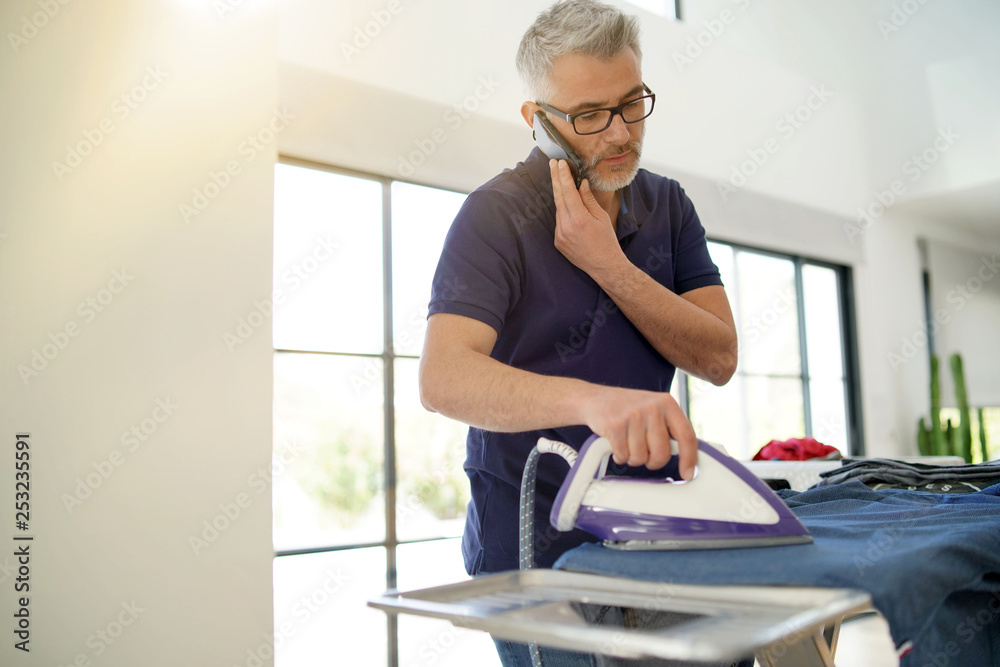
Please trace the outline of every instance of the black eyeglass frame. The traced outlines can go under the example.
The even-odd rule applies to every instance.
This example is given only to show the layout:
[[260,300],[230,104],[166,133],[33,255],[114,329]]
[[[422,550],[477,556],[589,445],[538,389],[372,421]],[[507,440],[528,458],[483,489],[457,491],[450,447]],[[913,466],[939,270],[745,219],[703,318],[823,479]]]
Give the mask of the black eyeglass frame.
[[[655,106],[655,94],[643,83],[643,88],[647,94],[634,99],[615,107],[590,109],[573,114],[570,114],[544,103],[536,102],[542,109],[559,117],[570,123],[576,133],[583,136],[597,134],[606,130],[611,124],[616,114],[620,116],[625,124],[631,124],[641,121],[650,116]],[[575,118],[600,111],[611,111],[607,124],[602,129],[589,132],[580,132],[575,125]],[[650,99],[650,107],[647,113],[641,118],[632,121],[626,120],[622,112],[625,107],[645,99]]]

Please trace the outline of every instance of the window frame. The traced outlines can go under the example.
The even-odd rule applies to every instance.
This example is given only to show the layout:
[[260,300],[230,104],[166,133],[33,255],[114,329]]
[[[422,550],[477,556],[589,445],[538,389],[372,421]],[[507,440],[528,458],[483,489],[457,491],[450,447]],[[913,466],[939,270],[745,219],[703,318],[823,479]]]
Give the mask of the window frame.
[[[383,476],[385,539],[378,541],[274,550],[274,558],[379,547],[384,548],[386,556],[386,590],[397,587],[397,550],[400,545],[454,539],[449,536],[399,540],[397,532],[397,496],[395,416],[395,360],[400,359],[420,359],[418,354],[397,354],[395,350],[393,322],[392,249],[392,184],[398,182],[465,195],[469,193],[432,184],[386,176],[285,155],[279,155],[276,163],[377,182],[381,185],[382,209],[382,223],[383,337],[381,353],[343,352],[273,348],[273,354],[310,354],[365,358],[382,360],[383,368],[382,390],[383,396]],[[399,663],[399,645],[398,622],[395,614],[387,614],[388,667],[397,667]]]
[[[825,260],[707,236],[707,242],[727,246],[736,251],[749,252],[793,263],[799,345],[799,352],[801,360],[800,371],[797,377],[802,383],[805,435],[811,436],[813,432],[808,367],[808,352],[805,325],[805,305],[803,295],[803,268],[808,265],[832,270],[836,277],[840,312],[842,369],[845,394],[846,432],[848,440],[848,455],[853,456],[863,456],[865,452],[863,429],[855,303],[852,267]],[[689,414],[691,393],[688,374],[678,368],[677,377],[682,379],[678,384],[679,402],[685,414]],[[731,303],[740,296],[731,288],[728,292]]]

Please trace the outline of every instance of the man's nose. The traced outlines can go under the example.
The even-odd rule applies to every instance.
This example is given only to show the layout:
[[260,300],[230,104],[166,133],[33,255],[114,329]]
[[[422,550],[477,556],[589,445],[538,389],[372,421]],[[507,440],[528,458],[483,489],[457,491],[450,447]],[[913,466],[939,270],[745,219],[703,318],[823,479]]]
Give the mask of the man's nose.
[[607,143],[619,144],[626,143],[629,139],[629,131],[627,125],[620,114],[614,114],[609,127],[605,129],[603,138]]

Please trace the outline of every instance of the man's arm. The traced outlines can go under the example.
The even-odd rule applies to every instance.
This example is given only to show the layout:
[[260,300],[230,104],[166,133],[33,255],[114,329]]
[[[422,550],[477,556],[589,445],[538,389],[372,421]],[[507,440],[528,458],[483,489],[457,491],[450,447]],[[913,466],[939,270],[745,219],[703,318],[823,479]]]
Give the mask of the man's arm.
[[680,454],[680,469],[685,480],[692,477],[697,454],[697,441],[692,427],[671,395],[666,393],[602,386],[571,378],[545,376],[514,368],[489,357],[498,335],[492,327],[475,319],[440,312],[429,317],[424,347],[420,362],[420,396],[425,408],[474,426],[495,432],[516,432],[582,424],[611,441],[615,462],[658,469],[670,459],[670,437],[678,441]]
[[708,286],[677,295],[653,279],[629,261],[621,249],[608,216],[595,199],[586,180],[577,192],[571,173],[563,160],[554,163],[551,168],[554,195],[557,209],[555,245],[572,263],[590,275],[614,301],[625,315],[662,356],[677,367],[720,386],[729,381],[735,371],[737,362],[737,335],[729,303],[723,286]]

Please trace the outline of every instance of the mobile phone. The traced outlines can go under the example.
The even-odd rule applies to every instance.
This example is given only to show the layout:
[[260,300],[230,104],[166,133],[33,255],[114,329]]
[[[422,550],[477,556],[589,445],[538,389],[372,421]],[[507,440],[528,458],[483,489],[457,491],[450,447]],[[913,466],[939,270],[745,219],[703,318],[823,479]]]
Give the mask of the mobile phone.
[[549,120],[540,112],[535,112],[533,126],[533,137],[537,145],[548,158],[559,160],[566,160],[574,177],[576,187],[579,188],[582,180],[583,162]]

